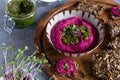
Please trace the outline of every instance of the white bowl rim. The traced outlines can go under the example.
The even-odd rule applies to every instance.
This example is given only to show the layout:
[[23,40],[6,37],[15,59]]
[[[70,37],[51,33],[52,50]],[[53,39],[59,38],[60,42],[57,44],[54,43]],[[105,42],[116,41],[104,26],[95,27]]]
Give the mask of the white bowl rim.
[[[65,10],[65,11],[60,12],[54,15],[52,18],[50,18],[49,22],[47,23],[47,26],[46,26],[46,32],[47,32],[47,28],[49,23],[50,23],[50,20],[52,20],[54,17],[55,16],[61,13],[64,13],[65,11],[70,11],[71,12],[71,11],[81,11],[81,12],[88,13],[96,18],[95,19],[98,19],[100,23],[98,23],[101,24],[103,29],[102,30],[103,30],[103,34],[102,34],[103,35],[101,41],[100,38],[99,39],[95,47],[87,51],[81,53],[69,53],[71,55],[71,54],[79,54],[80,55],[85,53],[85,54],[91,53],[93,51],[98,48],[102,43],[104,39],[105,36],[105,29],[104,28],[103,22],[99,20],[97,17],[92,14],[88,12],[82,11],[81,10],[72,9],[72,10]],[[60,53],[59,49],[57,49],[54,47],[53,43],[50,43],[54,49],[56,49]],[[61,53],[68,53],[68,52],[63,52],[62,50]],[[61,21],[62,19],[56,22],[58,22]],[[70,17],[69,17],[70,18]],[[84,20],[84,19],[83,19]],[[99,36],[100,37],[100,36]]]

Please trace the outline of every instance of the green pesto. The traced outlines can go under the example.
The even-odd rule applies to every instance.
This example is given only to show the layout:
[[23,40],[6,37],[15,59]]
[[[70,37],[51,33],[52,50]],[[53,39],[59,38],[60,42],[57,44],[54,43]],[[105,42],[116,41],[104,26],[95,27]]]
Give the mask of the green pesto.
[[35,4],[34,3],[27,0],[12,0],[6,4],[6,11],[9,17],[13,18],[13,19],[15,22],[15,27],[20,28],[26,27],[31,24],[32,24],[35,18]]
[[20,20],[14,19],[15,23],[15,27],[18,28],[23,28],[28,26],[34,22],[35,18],[35,14],[29,18]]

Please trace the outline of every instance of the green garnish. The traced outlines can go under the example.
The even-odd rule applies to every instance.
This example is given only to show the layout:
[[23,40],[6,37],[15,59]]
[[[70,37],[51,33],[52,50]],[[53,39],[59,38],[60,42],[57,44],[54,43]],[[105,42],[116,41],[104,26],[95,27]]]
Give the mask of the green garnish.
[[50,80],[54,80],[54,78],[52,76],[48,79]]
[[70,65],[68,63],[64,63],[64,65],[61,65],[61,68],[68,69],[70,68]]
[[120,12],[120,7],[118,10],[119,14]]
[[83,71],[78,71],[82,74],[83,78],[85,78],[89,77],[89,76],[86,72],[82,70]]
[[87,40],[89,37],[91,33],[91,31],[85,26],[84,26],[70,25],[69,26],[63,29],[62,35],[62,39],[63,43],[68,44],[66,45],[75,44],[79,43],[79,40],[81,36],[82,36],[84,40]]
[[65,63],[64,66],[64,68],[69,69],[70,67],[68,63]]
[[79,37],[81,36],[75,35],[79,32],[79,28],[75,25],[71,25],[65,28],[64,29],[62,33],[62,39],[63,43],[67,44],[68,45],[73,44],[77,44],[79,41]]
[[85,26],[80,26],[79,28],[82,34],[83,39],[86,40],[88,39],[91,34],[91,31]]

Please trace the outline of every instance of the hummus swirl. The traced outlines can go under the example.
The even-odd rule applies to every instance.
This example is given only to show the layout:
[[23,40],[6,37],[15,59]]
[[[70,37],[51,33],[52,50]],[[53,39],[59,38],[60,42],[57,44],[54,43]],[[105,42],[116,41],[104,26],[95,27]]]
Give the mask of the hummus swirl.
[[71,60],[65,59],[61,59],[63,60],[59,60],[56,64],[56,65],[55,69],[58,74],[70,75],[68,76],[73,75],[74,75],[76,71],[76,67],[73,61]]
[[[97,29],[90,24],[86,22],[81,18],[76,17],[72,17],[64,20],[59,21],[52,29],[50,35],[52,41],[56,49],[57,49],[64,52],[73,53],[80,53],[88,51],[92,49],[96,46],[97,42],[98,42],[99,36]],[[67,27],[68,26],[71,25],[86,26],[89,30],[90,28],[91,34],[87,40],[85,40],[82,38],[79,39],[79,43],[75,44],[73,44],[67,45],[62,42],[62,35],[63,29]]]

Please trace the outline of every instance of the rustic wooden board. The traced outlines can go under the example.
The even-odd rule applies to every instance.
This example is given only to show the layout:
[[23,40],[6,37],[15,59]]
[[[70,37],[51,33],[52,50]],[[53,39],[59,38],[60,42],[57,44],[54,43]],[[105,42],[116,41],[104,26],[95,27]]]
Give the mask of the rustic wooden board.
[[[120,20],[111,20],[109,16],[108,17],[109,13],[106,12],[106,11],[101,14],[98,18],[104,20],[105,22],[104,21],[105,31],[106,31],[105,34],[105,38],[103,42],[94,52],[90,53],[90,54],[75,58],[71,57],[68,57],[60,54],[55,50],[52,48],[47,38],[46,37],[45,28],[50,18],[51,18],[56,14],[67,9],[71,9],[76,8],[76,7],[80,2],[82,0],[78,0],[74,1],[70,1],[65,3],[59,7],[52,9],[45,18],[44,18],[39,22],[38,27],[35,33],[34,41],[35,45],[39,51],[41,54],[41,52],[45,52],[46,53],[46,57],[49,59],[50,65],[51,63],[54,68],[55,63],[57,60],[65,58],[70,59],[74,61],[79,65],[78,67],[78,71],[83,70],[89,74],[89,77],[84,80],[97,80],[93,77],[92,76],[90,68],[90,62],[91,56],[95,53],[97,53],[101,51],[106,48],[107,41],[109,40],[108,33],[107,29],[106,24],[111,21],[111,22],[115,23],[116,22],[120,22]],[[77,80],[73,78],[70,78],[64,77],[54,73],[54,70],[51,66],[51,68],[46,65],[44,68],[48,74],[54,78],[56,80]],[[115,5],[120,5],[116,3],[111,0],[90,0],[88,1],[93,1],[97,3],[98,3],[98,2],[103,4],[106,9],[110,9],[111,7]],[[76,74],[77,79],[78,78],[82,77],[82,75],[80,74]]]

